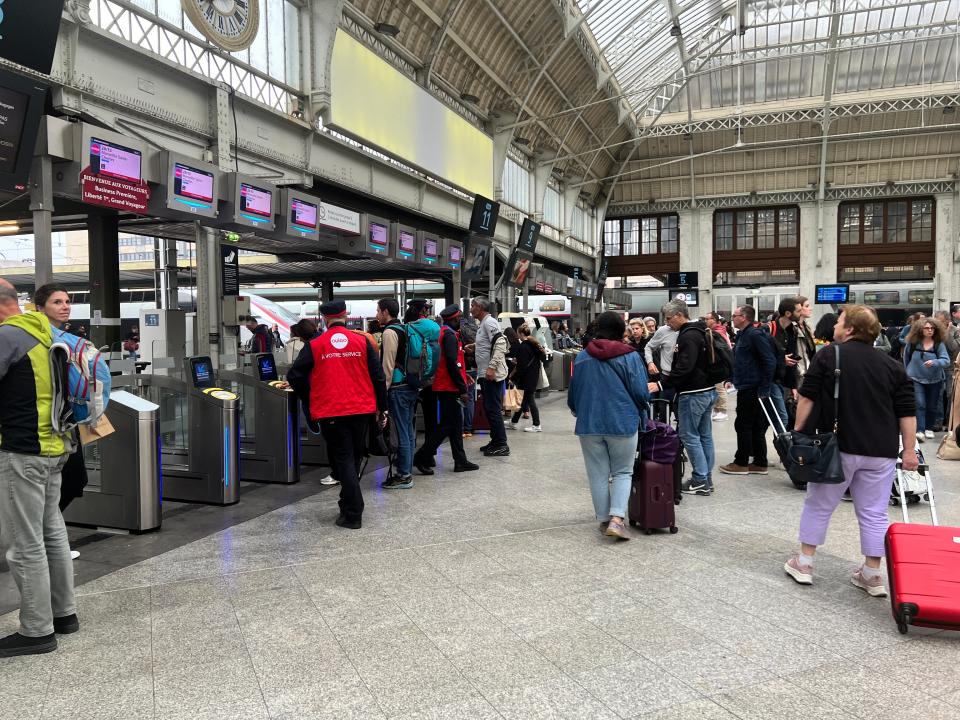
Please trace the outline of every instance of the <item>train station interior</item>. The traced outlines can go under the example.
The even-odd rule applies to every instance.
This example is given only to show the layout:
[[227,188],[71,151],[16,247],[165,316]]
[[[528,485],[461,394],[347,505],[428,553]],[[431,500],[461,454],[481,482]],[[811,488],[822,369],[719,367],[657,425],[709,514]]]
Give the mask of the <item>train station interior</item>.
[[[811,328],[831,318],[811,360],[833,342],[833,324],[845,305],[871,308],[887,338],[908,343],[894,364],[909,364],[911,322],[938,322],[943,339],[960,331],[960,0],[44,0],[7,0],[0,11],[0,310],[11,286],[18,310],[43,316],[36,290],[54,286],[70,308],[51,333],[85,339],[111,379],[103,425],[77,425],[83,491],[50,511],[66,523],[79,631],[59,632],[50,652],[0,657],[0,717],[21,720],[447,720],[960,718],[960,627],[923,621],[849,580],[862,558],[858,504],[839,502],[810,587],[784,573],[811,488],[797,482],[767,431],[769,466],[733,475],[719,468],[739,457],[736,384],[711,414],[716,469],[711,492],[677,494],[668,532],[624,517],[630,542],[617,542],[593,501],[570,388],[601,313],[670,327],[670,302],[683,301],[691,320],[732,321],[748,306],[767,333],[790,298],[809,302]],[[501,332],[527,329],[543,356],[532,419],[518,399],[502,454],[476,387],[493,379],[466,374],[471,411],[455,411],[470,473],[450,443],[441,444],[434,468],[417,453],[409,484],[396,486],[397,452],[365,452],[359,471],[363,527],[347,530],[337,447],[297,381],[299,367],[338,322],[382,363],[384,297],[441,322],[487,306]],[[906,454],[891,479],[889,521],[960,529],[960,424],[953,355],[918,442],[922,490],[899,493]],[[0,637],[24,633],[27,598],[12,523],[0,522]],[[6,348],[0,348],[0,519],[17,506],[14,461],[31,452],[7,447],[15,417]],[[412,431],[419,449],[447,410],[421,396]],[[939,586],[960,586],[957,545],[929,553],[955,563]],[[686,450],[677,457],[678,482],[695,480]],[[639,374],[664,370],[640,349]]]

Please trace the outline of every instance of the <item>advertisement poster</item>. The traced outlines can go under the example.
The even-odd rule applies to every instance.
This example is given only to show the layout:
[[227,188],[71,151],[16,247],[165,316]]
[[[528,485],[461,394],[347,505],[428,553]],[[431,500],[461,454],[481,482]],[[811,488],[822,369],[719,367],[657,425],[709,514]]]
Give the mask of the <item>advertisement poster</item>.
[[489,255],[492,250],[491,244],[471,240],[464,265],[463,274],[464,279],[476,279],[481,277],[488,272],[489,264]]
[[234,296],[238,296],[240,292],[239,261],[239,252],[237,248],[226,246],[221,246],[222,290],[223,297]]
[[519,251],[515,251],[515,257],[509,283],[516,288],[521,288],[526,284],[531,268],[532,256]]

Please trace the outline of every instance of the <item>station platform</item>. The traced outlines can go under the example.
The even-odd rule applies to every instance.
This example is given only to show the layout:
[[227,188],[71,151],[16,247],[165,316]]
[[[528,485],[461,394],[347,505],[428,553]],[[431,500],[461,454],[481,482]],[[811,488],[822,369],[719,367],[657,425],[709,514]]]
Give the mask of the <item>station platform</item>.
[[[80,633],[62,637],[56,654],[6,660],[0,668],[0,707],[5,718],[228,719],[240,720],[514,718],[708,718],[960,718],[960,635],[916,629],[899,636],[887,601],[868,597],[847,580],[860,557],[853,506],[841,503],[817,561],[815,586],[798,587],[780,569],[793,548],[803,498],[777,467],[767,476],[716,476],[713,497],[686,497],[678,510],[679,534],[634,535],[632,542],[612,544],[598,533],[579,449],[563,393],[553,393],[541,403],[543,434],[513,433],[507,458],[480,458],[481,472],[455,475],[446,455],[434,477],[416,477],[413,490],[380,491],[383,470],[364,478],[366,509],[361,532],[335,528],[337,489],[320,487],[312,475],[296,486],[250,490],[237,507],[182,511],[154,535],[117,537],[88,542],[78,563]],[[942,524],[960,525],[960,474],[927,443]],[[733,418],[714,425],[720,464],[733,459]],[[0,634],[16,631],[15,613],[0,616]],[[477,460],[485,435],[467,441],[468,455]],[[84,564],[110,557],[114,566],[83,569]],[[923,521],[925,508],[911,507],[916,520]]]

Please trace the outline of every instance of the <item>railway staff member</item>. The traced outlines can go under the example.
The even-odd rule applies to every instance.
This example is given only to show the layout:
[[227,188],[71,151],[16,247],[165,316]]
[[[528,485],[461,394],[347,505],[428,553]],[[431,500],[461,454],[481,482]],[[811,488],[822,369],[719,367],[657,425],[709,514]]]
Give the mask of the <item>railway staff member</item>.
[[335,525],[350,529],[361,529],[364,503],[359,482],[359,465],[365,452],[368,429],[373,415],[379,413],[378,421],[382,423],[387,401],[385,378],[377,351],[364,335],[348,330],[345,325],[347,312],[344,300],[333,300],[322,304],[321,309],[328,331],[310,341],[301,352],[288,373],[287,379],[301,401],[311,426],[319,425],[328,449],[335,478],[340,481],[340,512]]

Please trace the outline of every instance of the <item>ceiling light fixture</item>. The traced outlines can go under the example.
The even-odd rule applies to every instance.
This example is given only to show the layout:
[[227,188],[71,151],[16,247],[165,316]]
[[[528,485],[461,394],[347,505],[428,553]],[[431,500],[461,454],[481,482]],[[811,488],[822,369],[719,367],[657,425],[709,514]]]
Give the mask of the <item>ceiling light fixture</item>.
[[473,104],[479,104],[480,99],[477,95],[467,92],[461,92],[460,97],[461,101]]
[[379,22],[374,25],[375,32],[395,39],[400,33],[400,28],[397,26],[389,23]]
[[7,235],[18,234],[21,229],[18,221],[2,221],[0,224],[0,235]]

